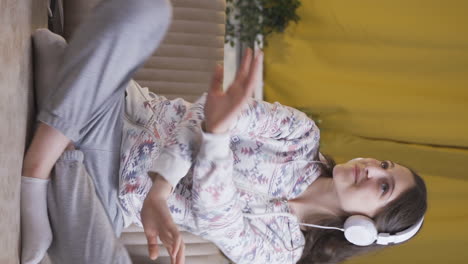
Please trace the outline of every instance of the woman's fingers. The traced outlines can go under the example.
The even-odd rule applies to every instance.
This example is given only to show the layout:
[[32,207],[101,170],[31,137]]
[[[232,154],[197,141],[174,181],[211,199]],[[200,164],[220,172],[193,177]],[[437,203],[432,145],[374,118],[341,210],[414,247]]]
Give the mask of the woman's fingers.
[[170,243],[163,242],[163,244],[166,249],[168,253],[168,255],[171,259],[171,261],[172,263],[174,258],[171,253],[173,250],[173,245]]
[[149,253],[149,255],[150,259],[154,260],[158,258],[159,254],[159,249],[157,244],[150,244],[152,245],[148,245]]
[[263,52],[259,51],[255,58],[252,62],[252,66],[248,76],[247,82],[246,80],[245,85],[245,90],[246,88],[245,94],[247,97],[253,94],[253,92],[256,83],[260,74],[261,65],[263,57]]
[[246,50],[242,60],[241,65],[236,75],[236,77],[234,83],[241,86],[244,84],[250,70],[252,57],[252,51],[250,48],[246,48],[248,49]]
[[159,250],[157,242],[157,235],[147,235],[148,246],[148,250],[150,259],[155,260],[159,255]]
[[171,239],[168,239],[167,242],[168,246],[167,247],[168,252],[171,258],[171,262],[174,263],[176,262],[176,257],[181,245],[182,239],[179,232],[176,227],[173,227],[168,229],[168,233],[171,237]]
[[175,258],[179,250],[182,243],[182,237],[181,237],[179,232],[177,230],[177,234],[174,234],[174,247],[172,252],[171,253],[174,258]]
[[179,264],[184,264],[185,262],[185,245],[182,240],[182,242],[179,250],[178,253],[177,251],[176,262],[174,263]]
[[[161,234],[160,238],[167,250],[171,258],[171,264],[185,264],[185,245],[179,232],[177,230],[177,234],[172,233],[168,232],[165,235]],[[157,236],[147,236],[148,244],[149,255],[150,259],[155,260],[159,255],[159,248],[157,242]]]
[[177,263],[177,258],[183,244],[182,237],[179,231],[176,226],[171,226],[173,227],[167,227],[166,231],[162,234],[161,234],[160,238],[166,248],[173,264]]
[[211,86],[211,92],[216,92],[214,93],[221,92],[222,92],[223,77],[224,71],[223,73],[223,68],[220,64],[216,65],[215,71],[212,79]]

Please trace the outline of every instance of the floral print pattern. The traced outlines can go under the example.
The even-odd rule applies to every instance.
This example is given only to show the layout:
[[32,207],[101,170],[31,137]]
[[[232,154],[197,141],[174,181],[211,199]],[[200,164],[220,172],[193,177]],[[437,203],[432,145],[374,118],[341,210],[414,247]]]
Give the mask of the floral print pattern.
[[[128,107],[122,144],[119,196],[123,210],[138,225],[142,227],[140,213],[143,201],[152,184],[147,172],[159,170],[154,164],[164,165],[177,171],[177,175],[168,170],[162,175],[176,187],[167,202],[174,220],[180,228],[212,241],[231,259],[236,263],[295,263],[301,256],[304,244],[304,238],[295,218],[269,215],[267,213],[291,213],[287,201],[300,195],[319,175],[319,168],[314,161],[318,156],[319,130],[313,121],[300,111],[277,103],[273,104],[252,99],[239,116],[228,135],[205,134],[201,129],[205,94],[193,104],[180,99],[172,100],[147,92],[147,96],[127,98]],[[134,91],[146,89],[134,84]]]

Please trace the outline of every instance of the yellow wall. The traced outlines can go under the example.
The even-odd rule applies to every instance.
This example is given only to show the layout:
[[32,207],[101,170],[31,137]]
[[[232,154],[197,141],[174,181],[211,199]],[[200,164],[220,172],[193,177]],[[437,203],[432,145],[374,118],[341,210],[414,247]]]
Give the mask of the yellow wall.
[[267,102],[277,101],[300,109],[312,115],[321,128],[321,151],[330,154],[340,163],[358,156],[392,160],[409,166],[420,172],[426,180],[429,190],[429,209],[424,227],[419,236],[408,243],[384,251],[374,256],[349,262],[350,263],[468,263],[468,1],[456,0],[437,1],[433,0],[394,1],[384,0],[341,1],[335,0],[303,0],[299,13],[301,20],[298,25],[291,25],[286,33],[270,38],[265,57],[265,94]]

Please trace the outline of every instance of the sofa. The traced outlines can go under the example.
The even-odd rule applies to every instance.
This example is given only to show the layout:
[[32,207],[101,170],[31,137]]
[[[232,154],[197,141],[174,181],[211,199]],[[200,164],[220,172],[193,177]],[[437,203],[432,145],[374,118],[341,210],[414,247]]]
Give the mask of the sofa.
[[23,158],[25,150],[31,139],[35,115],[35,108],[32,91],[33,77],[33,60],[31,34],[36,28],[47,27],[47,0],[1,0],[0,5],[0,86],[2,93],[0,100],[0,116],[2,123],[0,127],[0,238],[0,264],[14,264],[19,263],[20,243],[20,216],[19,211],[20,199],[20,180]]

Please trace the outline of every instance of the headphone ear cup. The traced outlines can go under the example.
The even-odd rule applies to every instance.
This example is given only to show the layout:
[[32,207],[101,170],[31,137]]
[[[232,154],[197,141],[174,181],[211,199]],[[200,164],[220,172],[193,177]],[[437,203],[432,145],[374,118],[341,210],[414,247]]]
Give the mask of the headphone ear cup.
[[344,234],[347,240],[351,243],[360,246],[367,246],[373,244],[377,238],[378,233],[373,220],[365,216],[359,215],[355,215],[348,217],[344,224]]

